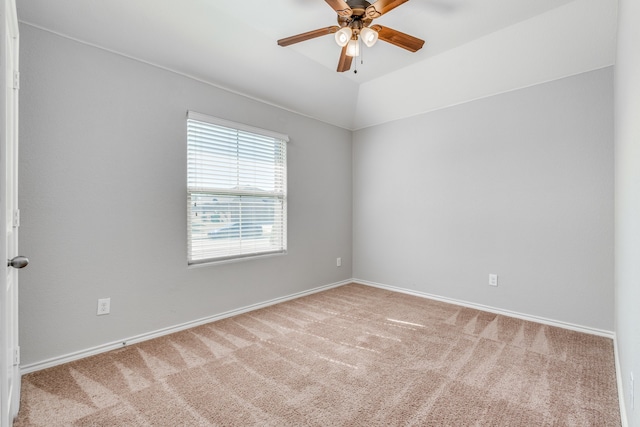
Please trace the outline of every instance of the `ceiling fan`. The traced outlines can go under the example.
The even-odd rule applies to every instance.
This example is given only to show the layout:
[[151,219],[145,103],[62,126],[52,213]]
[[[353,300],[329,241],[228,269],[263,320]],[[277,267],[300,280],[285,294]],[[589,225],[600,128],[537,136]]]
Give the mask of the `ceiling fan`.
[[372,3],[366,0],[325,0],[337,13],[338,26],[332,26],[311,31],[278,40],[277,44],[283,47],[329,34],[335,34],[335,40],[342,49],[337,69],[338,72],[344,72],[351,68],[353,57],[359,56],[360,46],[360,40],[369,48],[379,39],[410,51],[415,52],[423,47],[424,41],[412,36],[390,28],[375,24],[371,25],[372,21],[404,3],[409,0],[378,0]]

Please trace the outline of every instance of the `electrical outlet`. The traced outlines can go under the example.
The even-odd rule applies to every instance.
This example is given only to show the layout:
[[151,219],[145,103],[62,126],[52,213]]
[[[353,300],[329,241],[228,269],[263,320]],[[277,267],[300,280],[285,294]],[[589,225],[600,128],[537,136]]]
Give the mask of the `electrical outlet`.
[[336,260],[336,266],[339,267],[342,265],[341,257],[338,257]]
[[110,298],[104,298],[102,299],[98,299],[97,311],[97,315],[105,315],[110,313]]
[[496,274],[489,274],[489,285],[497,287],[498,285],[498,275]]

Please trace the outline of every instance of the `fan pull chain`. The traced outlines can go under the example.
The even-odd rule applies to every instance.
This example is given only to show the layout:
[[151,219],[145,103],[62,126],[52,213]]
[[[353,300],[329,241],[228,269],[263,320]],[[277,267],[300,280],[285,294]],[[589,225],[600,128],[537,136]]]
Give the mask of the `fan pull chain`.
[[[363,52],[360,38],[357,38],[358,48],[358,50],[360,54],[361,61],[361,65],[363,64],[362,59]],[[357,58],[356,56],[354,63],[354,74],[357,74]]]

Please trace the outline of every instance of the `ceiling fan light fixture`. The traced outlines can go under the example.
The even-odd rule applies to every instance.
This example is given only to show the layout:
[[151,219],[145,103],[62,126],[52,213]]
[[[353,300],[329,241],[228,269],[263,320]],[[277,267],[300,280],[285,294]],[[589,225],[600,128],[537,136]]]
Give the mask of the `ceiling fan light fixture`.
[[364,27],[360,32],[360,35],[363,41],[367,47],[371,47],[377,42],[378,38],[378,32],[368,27]]
[[343,27],[335,33],[335,40],[338,45],[342,47],[346,46],[348,44],[352,37],[352,29],[349,27]]
[[376,44],[378,39],[411,52],[415,52],[421,49],[425,42],[423,40],[382,25],[371,25],[374,20],[408,1],[409,0],[324,0],[337,14],[337,24],[325,27],[277,40],[278,45],[284,47],[297,43],[323,36],[333,34],[336,42],[341,48],[340,55],[336,72],[344,72],[350,69],[354,58],[361,55],[361,42],[370,47]]
[[360,56],[360,46],[357,39],[353,38],[355,39],[350,40],[347,45],[346,55],[352,57],[356,57]]

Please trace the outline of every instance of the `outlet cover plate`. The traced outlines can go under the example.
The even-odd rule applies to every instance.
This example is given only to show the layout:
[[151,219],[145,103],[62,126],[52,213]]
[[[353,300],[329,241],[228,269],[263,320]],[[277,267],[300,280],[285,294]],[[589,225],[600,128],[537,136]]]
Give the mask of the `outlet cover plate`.
[[496,274],[489,274],[489,285],[497,287],[498,285],[498,275]]
[[110,313],[110,298],[101,298],[103,299],[98,299],[97,311],[97,315],[105,315]]

